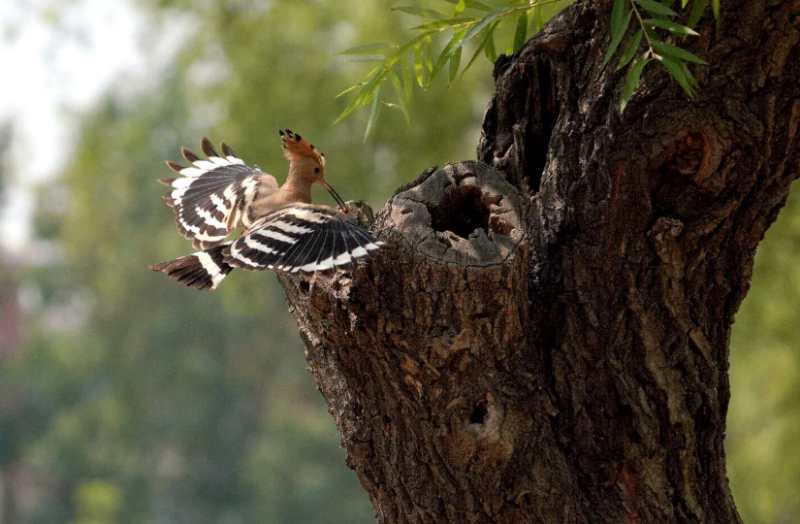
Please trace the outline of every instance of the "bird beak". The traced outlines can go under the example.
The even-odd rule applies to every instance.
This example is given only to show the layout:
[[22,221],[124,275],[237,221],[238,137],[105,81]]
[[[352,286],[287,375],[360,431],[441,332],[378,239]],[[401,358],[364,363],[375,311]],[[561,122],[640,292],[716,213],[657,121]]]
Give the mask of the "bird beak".
[[338,193],[327,181],[323,179],[319,179],[320,184],[326,189],[339,206],[342,212],[347,213],[347,207],[343,199]]

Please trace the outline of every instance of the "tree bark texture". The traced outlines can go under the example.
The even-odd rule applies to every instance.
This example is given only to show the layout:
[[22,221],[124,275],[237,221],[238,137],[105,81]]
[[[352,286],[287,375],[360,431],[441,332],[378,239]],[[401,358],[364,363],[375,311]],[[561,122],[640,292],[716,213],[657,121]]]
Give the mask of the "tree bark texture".
[[353,469],[373,502],[380,523],[532,523],[739,522],[725,472],[725,418],[729,399],[728,348],[733,317],[748,288],[755,249],[784,202],[800,168],[800,2],[728,1],[718,27],[708,20],[692,49],[712,64],[697,70],[702,90],[688,101],[660,67],[651,67],[623,115],[617,108],[624,73],[600,65],[607,46],[610,2],[578,2],[553,20],[515,56],[501,58],[495,67],[496,93],[486,113],[476,161],[461,162],[430,170],[402,189],[378,212],[373,228],[388,247],[349,274],[280,277],[306,346],[310,369],[331,410]]

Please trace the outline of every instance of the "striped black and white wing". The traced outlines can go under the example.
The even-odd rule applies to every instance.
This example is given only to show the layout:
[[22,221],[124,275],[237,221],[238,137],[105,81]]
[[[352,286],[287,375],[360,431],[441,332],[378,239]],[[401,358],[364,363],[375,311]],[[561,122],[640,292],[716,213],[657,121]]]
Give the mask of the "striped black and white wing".
[[274,177],[246,164],[236,156],[229,146],[222,144],[223,155],[218,154],[208,139],[204,137],[201,147],[208,158],[202,159],[184,147],[181,154],[191,164],[187,167],[168,160],[167,165],[181,176],[161,181],[171,187],[171,192],[164,196],[165,203],[174,210],[178,230],[185,237],[191,239],[195,248],[206,249],[222,243],[233,229],[240,226],[249,227],[248,209],[259,192],[267,193],[276,190],[278,185]]
[[322,271],[341,266],[346,266],[378,249],[383,243],[375,239],[371,233],[331,208],[308,204],[295,204],[259,219],[246,233],[231,244],[224,260],[233,267],[256,270],[270,269],[287,272],[307,272]]

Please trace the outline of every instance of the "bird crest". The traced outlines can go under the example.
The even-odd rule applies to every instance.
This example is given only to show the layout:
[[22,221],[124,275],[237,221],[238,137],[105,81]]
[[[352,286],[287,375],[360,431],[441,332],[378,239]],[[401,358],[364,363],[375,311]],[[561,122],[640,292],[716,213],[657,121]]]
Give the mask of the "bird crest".
[[278,131],[281,137],[281,144],[284,155],[287,160],[291,161],[299,157],[308,157],[313,159],[324,168],[325,166],[325,155],[306,139],[289,129],[283,129]]

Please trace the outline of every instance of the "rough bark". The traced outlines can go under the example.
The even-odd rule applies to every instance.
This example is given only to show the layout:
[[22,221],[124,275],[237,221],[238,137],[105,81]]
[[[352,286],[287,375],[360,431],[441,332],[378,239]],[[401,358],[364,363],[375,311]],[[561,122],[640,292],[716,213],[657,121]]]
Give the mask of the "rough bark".
[[749,285],[755,249],[780,209],[800,168],[800,14],[800,2],[729,1],[718,29],[707,23],[695,49],[712,64],[699,72],[702,89],[696,100],[687,100],[659,67],[651,68],[623,116],[616,109],[622,74],[600,65],[608,40],[609,2],[581,2],[561,14],[515,56],[501,59],[495,67],[496,91],[484,121],[477,162],[461,162],[427,172],[398,192],[378,214],[373,228],[389,246],[354,273],[281,278],[307,348],[308,364],[339,428],[348,459],[375,506],[379,523],[546,522],[740,522],[727,483],[724,452],[725,418],[729,398],[728,349],[732,321]]

